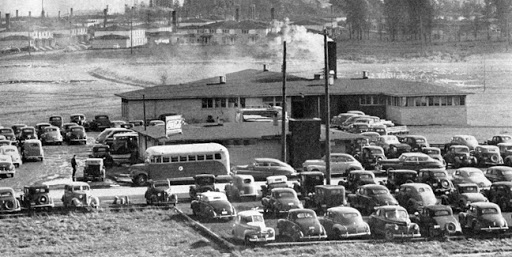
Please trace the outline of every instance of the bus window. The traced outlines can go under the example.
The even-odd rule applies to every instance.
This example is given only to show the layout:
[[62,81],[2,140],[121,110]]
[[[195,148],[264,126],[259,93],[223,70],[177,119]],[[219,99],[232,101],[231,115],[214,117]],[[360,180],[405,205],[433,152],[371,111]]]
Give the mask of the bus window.
[[197,155],[197,161],[204,161],[205,160],[205,156],[203,155]]
[[179,158],[180,162],[186,162],[187,160],[187,156],[180,156]]
[[220,153],[215,153],[215,160],[221,160],[222,158]]
[[164,162],[162,163],[169,163],[170,162],[170,158],[168,157],[163,157],[162,161]]
[[179,161],[177,156],[171,156],[171,162],[174,162],[172,163],[177,162]]
[[211,154],[207,154],[206,156],[206,160],[213,160],[213,155]]
[[189,161],[196,161],[196,156],[194,155],[189,155],[188,158]]

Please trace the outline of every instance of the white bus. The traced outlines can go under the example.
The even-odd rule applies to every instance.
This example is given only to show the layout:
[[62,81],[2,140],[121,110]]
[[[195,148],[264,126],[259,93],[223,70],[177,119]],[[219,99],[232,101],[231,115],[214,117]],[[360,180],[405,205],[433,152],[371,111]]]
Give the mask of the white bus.
[[145,163],[132,165],[130,168],[130,175],[134,184],[140,186],[145,185],[148,180],[162,180],[180,178],[191,178],[196,175],[199,174],[228,175],[230,171],[230,158],[227,148],[217,143],[203,143],[201,144],[165,145],[150,147],[146,149],[144,156]]

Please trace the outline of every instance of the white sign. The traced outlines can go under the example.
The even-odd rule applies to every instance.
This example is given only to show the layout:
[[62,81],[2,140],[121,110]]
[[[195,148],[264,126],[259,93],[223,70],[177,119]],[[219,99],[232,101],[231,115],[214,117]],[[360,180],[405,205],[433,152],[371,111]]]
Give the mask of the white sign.
[[182,134],[182,120],[183,120],[181,115],[173,115],[171,116],[166,116],[165,121],[165,133],[166,137],[168,137],[177,134]]

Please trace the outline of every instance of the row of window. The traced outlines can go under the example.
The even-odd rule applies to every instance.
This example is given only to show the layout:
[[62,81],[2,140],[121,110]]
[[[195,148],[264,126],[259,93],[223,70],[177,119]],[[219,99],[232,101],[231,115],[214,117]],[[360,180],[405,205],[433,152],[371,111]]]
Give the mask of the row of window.
[[237,107],[245,108],[246,106],[245,102],[245,98],[242,98],[232,97],[230,98],[203,98],[202,101],[202,108],[206,109],[215,108],[239,108]]
[[[214,34],[216,33],[216,29],[199,29],[196,31],[198,34],[205,33],[209,33]],[[222,34],[232,34],[230,29],[222,29]],[[249,34],[249,30],[245,29],[242,29],[241,32],[243,34]]]
[[203,161],[218,160],[222,160],[222,155],[219,153],[215,153],[213,154],[198,155],[176,156],[152,156],[150,160],[149,159],[150,163],[168,163],[187,162],[198,162]]
[[412,107],[425,106],[454,106],[465,105],[465,96],[425,96],[421,97],[387,97],[387,105],[392,106]]

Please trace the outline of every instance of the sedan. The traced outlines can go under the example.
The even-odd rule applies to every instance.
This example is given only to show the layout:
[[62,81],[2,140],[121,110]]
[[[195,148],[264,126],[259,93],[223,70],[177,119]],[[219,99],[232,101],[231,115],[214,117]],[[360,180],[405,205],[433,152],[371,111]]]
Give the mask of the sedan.
[[348,238],[369,236],[371,234],[369,226],[363,219],[361,213],[357,209],[350,207],[345,207],[341,206],[327,209],[325,216],[320,218],[320,222],[324,227],[326,231],[328,239],[341,239]]
[[58,127],[52,126],[48,127],[46,127],[42,130],[44,131],[41,137],[41,141],[43,145],[50,144],[57,144],[61,145],[63,141],[63,138]]
[[307,240],[316,239],[314,240],[323,239],[327,237],[326,232],[324,228],[321,224],[314,210],[308,209],[293,209],[295,210],[290,210],[286,219],[279,219],[277,223],[277,230],[281,238],[285,238],[292,241]]
[[507,181],[512,181],[512,167],[504,166],[494,166],[489,168],[484,171],[484,176],[492,182]]
[[271,158],[255,158],[250,164],[244,165],[239,165],[234,168],[234,173],[242,175],[251,175],[257,180],[265,180],[268,176],[283,175],[290,177],[296,176],[297,174],[296,170],[288,164],[279,160]]
[[391,159],[383,160],[379,161],[377,170],[384,170],[388,171],[396,169],[406,169],[419,171],[419,170],[427,168],[440,169],[446,169],[442,162],[438,161],[427,155],[422,153],[416,152],[412,152],[408,153],[403,153],[399,158],[395,159]]
[[1,146],[0,149],[0,153],[4,155],[10,155],[12,159],[12,161],[15,167],[18,168],[22,163],[21,157],[20,155],[17,147],[13,145],[7,145],[5,146]]
[[477,184],[480,189],[489,189],[492,183],[486,178],[481,170],[477,168],[466,167],[464,168],[460,168],[456,170],[455,171],[452,177],[453,179],[453,183],[456,184],[469,183],[473,183]]
[[[332,153],[330,159],[331,175],[348,175],[349,172],[355,170],[364,170],[361,163],[355,159],[352,155],[344,153]],[[325,155],[322,159],[312,160],[306,160],[302,165],[304,171],[320,171],[325,172],[326,168]]]
[[472,203],[469,207],[468,211],[459,213],[459,221],[462,227],[470,229],[474,233],[482,232],[503,231],[508,231],[508,226],[507,222],[503,216],[502,216],[500,208],[497,204],[488,202],[479,202],[477,203]]
[[236,210],[228,200],[225,194],[221,192],[207,191],[209,192],[198,193],[196,200],[191,201],[191,208],[193,212],[194,216],[199,217],[205,219],[233,219],[236,215]]

